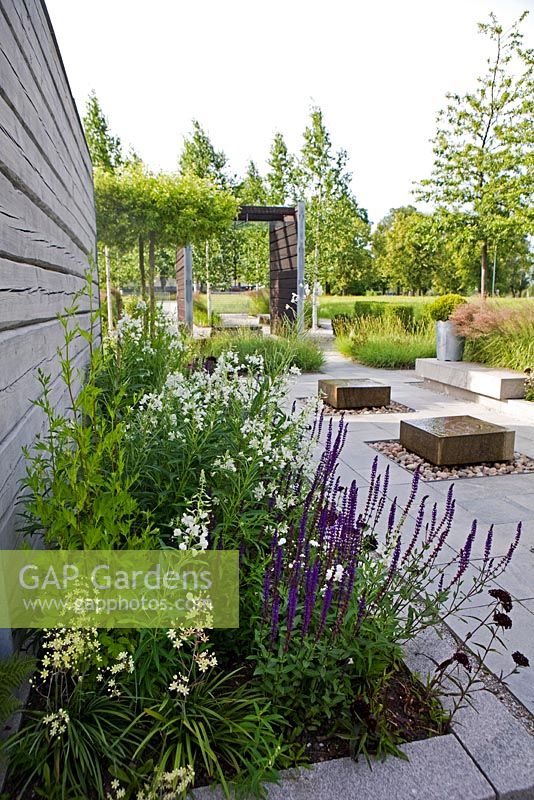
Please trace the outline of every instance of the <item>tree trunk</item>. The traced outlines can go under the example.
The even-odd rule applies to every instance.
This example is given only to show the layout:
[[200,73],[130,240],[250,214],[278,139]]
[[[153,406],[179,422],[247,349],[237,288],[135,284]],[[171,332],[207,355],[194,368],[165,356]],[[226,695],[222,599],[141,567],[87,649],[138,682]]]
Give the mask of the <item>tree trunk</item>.
[[146,276],[145,272],[144,251],[144,240],[142,236],[139,236],[138,245],[138,256],[139,266],[141,285],[141,290],[142,298],[145,302],[147,295],[146,288]]
[[481,262],[480,285],[480,291],[481,299],[485,299],[487,291],[488,258],[488,250],[487,241],[483,240],[481,248]]
[[149,303],[150,331],[152,337],[154,333],[155,311],[155,232],[150,230],[149,235]]

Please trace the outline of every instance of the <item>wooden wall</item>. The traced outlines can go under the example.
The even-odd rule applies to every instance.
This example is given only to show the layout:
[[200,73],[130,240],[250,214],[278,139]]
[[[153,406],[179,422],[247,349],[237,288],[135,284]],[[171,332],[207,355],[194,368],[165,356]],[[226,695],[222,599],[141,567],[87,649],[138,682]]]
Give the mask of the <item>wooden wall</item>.
[[[56,348],[63,343],[62,329],[56,315],[72,302],[74,294],[85,286],[84,275],[89,265],[88,254],[95,254],[95,219],[91,160],[46,8],[42,0],[0,0],[0,547],[9,547],[13,542],[18,481],[25,472],[21,446],[31,444],[43,425],[42,412],[30,403],[40,395],[36,375],[38,367],[52,376],[52,397],[59,408],[66,404],[65,394],[60,380]],[[87,344],[80,336],[73,347],[77,365],[83,367],[88,355]],[[88,300],[84,295],[80,302],[78,321],[85,327],[89,325]],[[95,269],[93,275],[95,297],[98,293]]]
[[274,330],[279,322],[285,318],[294,323],[296,316],[296,302],[291,302],[297,291],[297,223],[294,215],[287,215],[283,221],[270,222],[270,302],[271,324]]

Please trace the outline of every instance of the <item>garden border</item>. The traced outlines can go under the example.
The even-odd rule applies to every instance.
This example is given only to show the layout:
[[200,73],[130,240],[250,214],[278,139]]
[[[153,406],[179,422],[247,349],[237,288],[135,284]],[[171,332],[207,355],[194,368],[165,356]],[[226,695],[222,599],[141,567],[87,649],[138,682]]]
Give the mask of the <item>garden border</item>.
[[[370,767],[363,758],[357,763],[348,758],[336,759],[315,764],[310,767],[280,772],[280,783],[267,785],[267,797],[271,800],[359,800],[371,798],[375,800],[495,800],[534,800],[534,761],[532,757],[534,739],[525,726],[508,708],[521,706],[512,696],[505,703],[490,691],[481,691],[472,705],[460,710],[453,723],[452,733],[402,745],[400,749],[409,757],[408,761],[393,757],[383,761],[372,759]],[[423,680],[432,670],[434,661],[440,662],[449,656],[454,638],[447,626],[443,625],[445,636],[441,637],[435,629],[428,629],[405,647],[405,662],[411,671],[419,673]],[[194,800],[223,800],[224,796],[220,788],[201,787],[191,792]],[[447,708],[447,697],[441,700]]]

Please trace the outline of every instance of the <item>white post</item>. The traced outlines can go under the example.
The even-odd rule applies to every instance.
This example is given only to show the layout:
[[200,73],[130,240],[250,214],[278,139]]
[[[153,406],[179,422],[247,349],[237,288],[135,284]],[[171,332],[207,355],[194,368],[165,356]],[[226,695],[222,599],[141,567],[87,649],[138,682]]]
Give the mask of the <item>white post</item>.
[[304,333],[304,304],[305,270],[305,205],[304,201],[299,201],[297,207],[297,328],[300,333]]
[[186,245],[185,250],[184,277],[185,289],[185,323],[191,331],[193,327],[193,306],[192,263],[192,249],[191,245]]
[[208,326],[211,325],[211,314],[212,310],[211,295],[210,274],[209,265],[209,241],[206,241],[205,252],[206,279],[206,298],[207,308],[208,322]]
[[111,282],[110,275],[110,256],[107,244],[104,249],[105,259],[106,287],[107,310],[108,318],[108,331],[110,334],[113,330],[112,307]]
[[319,194],[317,210],[315,239],[314,258],[314,271],[312,279],[312,331],[317,331],[318,327],[318,278],[319,256],[319,244],[320,222],[320,216],[322,200],[322,183],[319,187]]

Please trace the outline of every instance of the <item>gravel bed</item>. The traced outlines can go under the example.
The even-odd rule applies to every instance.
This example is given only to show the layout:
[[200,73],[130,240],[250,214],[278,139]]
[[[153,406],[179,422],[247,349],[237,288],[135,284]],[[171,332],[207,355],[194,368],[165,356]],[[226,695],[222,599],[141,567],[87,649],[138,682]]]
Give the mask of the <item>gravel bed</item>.
[[421,457],[405,449],[398,440],[382,440],[366,443],[371,447],[394,461],[408,470],[414,471],[419,467],[421,478],[426,481],[449,480],[453,479],[492,476],[510,474],[530,473],[534,472],[534,459],[518,452],[514,453],[514,460],[510,462],[485,462],[478,464],[462,466],[435,466]]
[[[400,403],[392,402],[386,406],[366,407],[354,409],[339,409],[323,402],[323,408],[325,416],[338,415],[344,414],[347,417],[365,415],[383,414],[404,413],[411,413],[416,410]],[[309,397],[301,397],[297,400],[304,401],[309,400]]]

